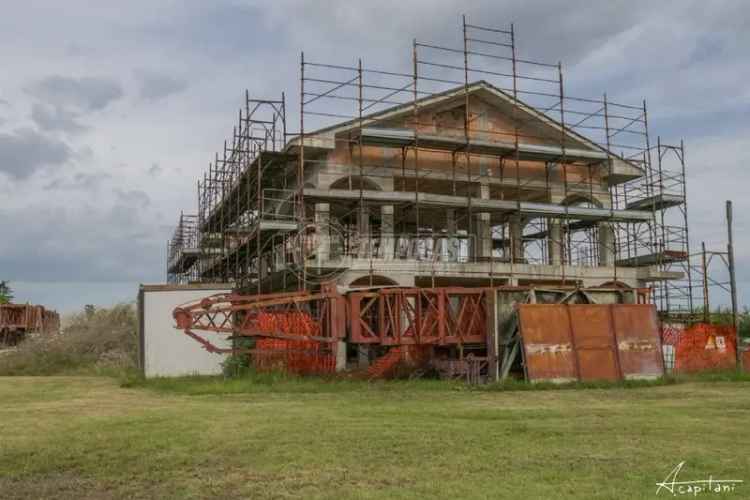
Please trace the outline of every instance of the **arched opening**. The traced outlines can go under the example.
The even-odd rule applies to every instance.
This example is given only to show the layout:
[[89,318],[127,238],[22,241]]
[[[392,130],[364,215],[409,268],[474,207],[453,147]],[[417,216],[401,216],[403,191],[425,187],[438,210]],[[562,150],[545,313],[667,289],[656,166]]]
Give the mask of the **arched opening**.
[[354,288],[364,288],[378,286],[398,286],[397,282],[387,277],[380,275],[366,275],[352,281],[349,285],[349,287]]
[[[564,259],[569,265],[592,267],[600,265],[600,253],[602,249],[600,243],[600,230],[598,221],[575,219],[570,218],[563,228],[562,235],[564,254]],[[603,208],[603,204],[594,197],[583,193],[574,193],[565,198],[561,204],[567,206],[572,206],[586,208]]]
[[603,208],[603,204],[598,200],[596,198],[583,193],[574,193],[567,196],[560,204],[564,206],[579,206],[586,207]]
[[341,178],[330,184],[329,189],[356,190],[373,190],[380,191],[381,189],[379,185],[374,181],[366,177],[356,176],[347,176]]
[[599,288],[614,288],[623,290],[627,290],[632,289],[632,287],[621,281],[617,280],[615,281],[608,281],[599,285]]

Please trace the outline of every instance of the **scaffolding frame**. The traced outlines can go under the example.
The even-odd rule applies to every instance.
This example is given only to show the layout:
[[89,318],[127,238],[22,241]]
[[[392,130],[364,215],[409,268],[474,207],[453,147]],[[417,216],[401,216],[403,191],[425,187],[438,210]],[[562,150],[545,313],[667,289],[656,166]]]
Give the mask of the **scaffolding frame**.
[[[461,24],[461,43],[456,47],[412,40],[411,73],[369,68],[359,58],[354,65],[336,64],[300,58],[299,132],[287,133],[285,101],[251,100],[248,94],[231,138],[198,184],[199,279],[227,281],[258,292],[317,286],[307,253],[309,227],[315,224],[314,203],[321,200],[305,194],[309,177],[318,165],[341,172],[343,183],[335,187],[358,195],[332,200],[341,226],[341,254],[353,258],[380,259],[386,239],[405,239],[425,272],[433,276],[447,254],[463,259],[488,261],[490,286],[494,285],[493,263],[514,265],[526,263],[552,264],[549,278],[567,284],[570,266],[600,266],[604,254],[611,255],[611,283],[618,283],[618,269],[652,265],[667,276],[682,271],[688,286],[665,279],[654,286],[660,311],[693,309],[685,178],[684,146],[650,145],[646,102],[636,105],[613,102],[607,95],[594,99],[567,95],[562,65],[518,57],[516,27],[494,28],[471,24],[464,15]],[[489,127],[473,96],[490,91],[509,106],[512,132]],[[433,222],[437,209],[422,196],[445,188],[453,198],[465,198],[465,207],[452,207],[452,226],[437,227]],[[414,195],[394,202],[393,221],[388,228],[369,195],[381,183],[393,182],[392,191]],[[444,123],[425,122],[421,110],[435,100],[447,97],[460,104],[463,116],[446,115]],[[403,115],[408,135],[383,137],[384,113]],[[341,128],[327,148],[344,145],[349,155],[339,163],[324,153],[323,136]],[[390,161],[373,162],[367,149],[385,145],[391,150]],[[634,166],[643,174],[630,178],[615,171],[615,164]],[[450,170],[438,172],[430,165],[443,156],[450,157]],[[488,209],[482,200],[510,201],[516,206]],[[618,213],[635,210],[648,215],[636,220],[623,220]],[[673,170],[664,165],[667,154],[677,156],[680,168]],[[581,154],[580,145],[604,155],[590,160]],[[539,151],[534,144],[557,142],[556,151]],[[582,216],[586,209],[606,210],[609,215]],[[434,139],[437,132],[452,138],[450,143]],[[490,226],[489,243],[481,235],[485,224]],[[486,142],[504,143],[503,149],[487,147]],[[602,232],[611,232],[611,239],[603,244]],[[529,169],[541,161],[544,165],[529,174]],[[564,209],[552,212],[552,204]]]

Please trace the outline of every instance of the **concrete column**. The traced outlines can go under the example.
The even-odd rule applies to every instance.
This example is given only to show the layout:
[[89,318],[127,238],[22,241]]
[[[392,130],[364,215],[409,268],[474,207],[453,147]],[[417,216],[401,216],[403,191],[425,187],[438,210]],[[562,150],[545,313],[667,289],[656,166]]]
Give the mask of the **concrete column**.
[[446,209],[446,216],[445,225],[447,236],[448,236],[445,241],[445,249],[441,250],[440,261],[453,262],[457,260],[459,252],[459,240],[456,238],[457,228],[456,218],[454,209]]
[[370,354],[372,350],[372,346],[365,344],[357,344],[358,354],[358,367],[361,369],[365,369],[370,366]]
[[511,257],[514,262],[523,262],[523,242],[522,237],[523,227],[522,227],[520,214],[513,214],[510,218],[509,222],[511,243]]
[[394,258],[395,243],[394,226],[394,209],[393,205],[385,205],[381,207],[381,232],[380,253],[379,257],[385,259],[389,260]]
[[547,223],[548,231],[548,248],[549,264],[554,265],[562,265],[562,257],[564,245],[563,238],[562,223],[556,219],[549,219]]
[[615,253],[614,249],[615,241],[615,237],[614,230],[611,224],[604,222],[600,222],[598,225],[599,241],[599,265],[610,267],[614,266],[615,260]]
[[322,267],[323,263],[330,259],[331,245],[329,230],[330,216],[330,205],[326,203],[315,203],[315,222],[318,227],[316,253],[316,260],[318,267]]
[[369,213],[368,208],[365,204],[362,208],[357,210],[357,228],[359,245],[358,252],[358,258],[369,258],[370,236]]
[[475,257],[479,259],[486,259],[491,257],[492,251],[492,241],[491,234],[490,213],[480,213],[475,215],[474,229],[475,245]]
[[347,349],[347,343],[343,341],[338,341],[336,344],[336,366],[335,368],[336,372],[346,371]]
[[482,199],[490,199],[490,188],[489,184],[480,184],[479,187],[479,198]]

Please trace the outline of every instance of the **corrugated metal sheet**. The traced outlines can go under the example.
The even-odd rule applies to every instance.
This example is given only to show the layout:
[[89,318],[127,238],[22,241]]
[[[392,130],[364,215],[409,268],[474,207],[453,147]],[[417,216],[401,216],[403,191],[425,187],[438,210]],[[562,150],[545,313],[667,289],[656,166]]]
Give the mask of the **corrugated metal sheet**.
[[637,304],[620,304],[608,305],[586,304],[523,304],[518,310],[527,376],[532,381],[608,380],[612,381],[630,378],[652,378],[663,375],[663,365],[656,312],[653,305]]

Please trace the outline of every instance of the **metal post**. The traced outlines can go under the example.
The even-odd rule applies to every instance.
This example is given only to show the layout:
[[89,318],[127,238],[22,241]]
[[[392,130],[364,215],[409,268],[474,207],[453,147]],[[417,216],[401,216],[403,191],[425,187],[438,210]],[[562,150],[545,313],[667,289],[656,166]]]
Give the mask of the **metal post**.
[[733,222],[732,205],[731,200],[726,200],[726,212],[728,239],[727,249],[728,257],[728,265],[729,269],[733,324],[736,334],[736,354],[738,367],[742,370],[742,357],[740,347],[740,342],[738,314],[736,281],[733,242],[733,230],[732,226]]
[[690,317],[692,317],[694,312],[693,297],[693,286],[690,259],[690,241],[688,219],[688,211],[686,185],[687,179],[686,174],[684,140],[680,140],[680,155],[682,182],[683,212],[683,218],[685,230],[685,249],[687,257],[687,262],[686,271],[688,279],[688,289],[689,311]]
[[708,278],[708,271],[705,242],[701,242],[702,250],[702,263],[703,285],[703,319],[704,323],[709,323],[710,313]]
[[305,93],[304,95],[305,67],[304,52],[301,52],[300,61],[300,121],[299,144],[299,155],[297,173],[297,206],[298,230],[302,241],[301,256],[302,272],[301,279],[299,283],[299,290],[306,290],[306,259],[304,253],[304,199],[303,201],[304,185],[304,105]]
[[[472,188],[471,169],[471,160],[469,148],[470,138],[469,128],[470,116],[469,81],[468,80],[469,76],[468,63],[468,40],[466,20],[465,14],[462,18],[463,36],[464,88],[464,127],[466,168],[467,182],[467,207],[468,219],[467,224],[468,230],[468,234],[472,236],[473,223],[472,198],[474,195]],[[472,247],[470,251],[470,255],[474,260],[477,256],[477,246],[480,244],[478,235],[474,240]]]

